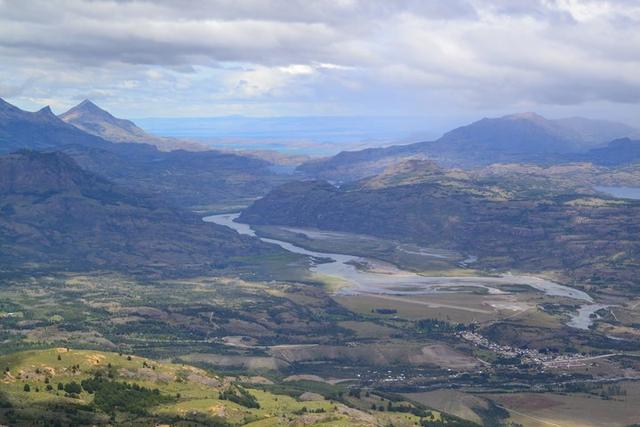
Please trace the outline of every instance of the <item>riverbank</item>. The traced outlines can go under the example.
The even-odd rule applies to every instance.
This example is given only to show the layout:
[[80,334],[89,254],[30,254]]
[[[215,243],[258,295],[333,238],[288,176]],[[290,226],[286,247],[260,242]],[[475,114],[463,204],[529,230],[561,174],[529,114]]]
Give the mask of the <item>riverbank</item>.
[[258,237],[264,242],[277,245],[288,251],[310,257],[323,262],[314,262],[311,268],[313,274],[333,278],[342,284],[334,293],[341,295],[356,295],[361,294],[378,295],[415,296],[466,291],[472,288],[484,293],[499,295],[507,294],[515,286],[534,289],[547,296],[570,299],[582,303],[577,312],[572,315],[567,325],[579,329],[589,328],[591,318],[584,314],[597,310],[600,305],[593,304],[593,299],[586,292],[534,276],[509,274],[490,276],[426,276],[403,270],[391,264],[374,259],[353,255],[313,251],[282,240],[260,237],[250,225],[234,221],[240,215],[235,213],[209,216],[202,220],[234,229],[237,233]]

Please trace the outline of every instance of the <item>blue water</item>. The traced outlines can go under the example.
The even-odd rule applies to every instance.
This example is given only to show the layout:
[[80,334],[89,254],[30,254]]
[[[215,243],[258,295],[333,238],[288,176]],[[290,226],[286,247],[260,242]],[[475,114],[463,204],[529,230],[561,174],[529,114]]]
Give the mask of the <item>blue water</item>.
[[636,187],[612,186],[596,186],[594,190],[605,193],[618,198],[631,199],[636,200],[640,200],[640,188]]
[[194,140],[204,143],[214,148],[240,150],[272,150],[287,154],[308,155],[332,155],[345,150],[354,150],[371,147],[415,142],[434,139],[440,135],[438,131],[430,130],[429,120],[421,117],[378,117],[356,116],[349,117],[331,116],[279,117],[255,117],[229,116],[227,117],[195,118],[148,118],[136,119],[136,123],[149,133],[162,136]]

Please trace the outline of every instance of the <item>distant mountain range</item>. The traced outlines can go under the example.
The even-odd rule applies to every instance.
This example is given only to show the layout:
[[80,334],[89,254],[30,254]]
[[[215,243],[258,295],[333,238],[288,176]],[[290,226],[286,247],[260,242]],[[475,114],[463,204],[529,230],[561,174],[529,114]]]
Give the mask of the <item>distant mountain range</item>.
[[[532,271],[536,265],[559,269],[558,261],[571,264],[570,271],[578,271],[579,260],[587,259],[607,274],[614,270],[612,249],[619,255],[616,262],[638,255],[636,223],[627,224],[630,212],[637,217],[638,204],[612,202],[594,196],[593,192],[576,193],[570,182],[576,176],[589,187],[591,175],[613,172],[626,181],[639,175],[640,142],[634,129],[620,124],[582,119],[549,120],[531,113],[484,119],[448,132],[436,141],[341,153],[331,158],[302,164],[297,171],[313,177],[343,182],[339,189],[324,181],[290,182],[294,178],[274,172],[272,163],[258,158],[215,151],[162,151],[146,142],[147,135],[130,121],[118,119],[86,100],[58,118],[48,108],[28,113],[0,99],[0,153],[13,153],[0,158],[1,253],[7,263],[58,263],[58,267],[104,266],[134,268],[183,265],[186,271],[207,269],[207,262],[262,250],[260,245],[210,225],[204,225],[187,210],[241,209],[264,195],[241,215],[250,223],[308,226],[361,233],[476,252],[488,267],[505,268],[516,264]],[[538,165],[555,165],[557,170],[548,171]],[[629,278],[611,273],[611,277],[624,281]],[[587,279],[592,269],[579,272]],[[452,165],[470,170],[446,169]]]
[[640,201],[617,200],[597,194],[592,187],[596,183],[640,182],[640,140],[620,135],[637,136],[637,131],[625,125],[582,119],[548,120],[536,114],[528,113],[478,121],[447,133],[436,141],[342,153],[327,159],[304,163],[298,169],[308,180],[287,183],[275,189],[243,211],[239,220],[250,224],[304,227],[364,234],[421,245],[465,252],[478,257],[478,266],[485,269],[561,272],[567,281],[579,280],[586,283],[615,282],[617,286],[632,286],[640,270],[635,260],[640,254]]
[[159,149],[165,151],[180,149],[194,151],[198,151],[209,150],[205,145],[195,142],[154,136],[148,134],[134,123],[128,120],[116,118],[108,112],[102,109],[89,100],[85,100],[58,117],[64,121],[88,133],[105,139],[112,142],[123,143],[142,143],[154,145]]
[[588,161],[595,164],[607,166],[616,166],[627,165],[640,162],[640,139],[633,140],[629,138],[622,138],[612,141],[604,147],[595,148],[590,150],[582,156],[575,156],[579,160]]
[[[446,133],[439,139],[434,141],[340,153],[330,158],[310,161],[298,167],[298,171],[314,177],[338,181],[348,181],[378,174],[391,164],[409,158],[430,159],[446,166],[471,168],[496,163],[524,163],[547,164],[575,161],[580,161],[592,158],[584,155],[590,150],[598,148],[610,141],[619,138],[640,136],[640,132],[626,125],[606,121],[577,118],[550,120],[534,113],[524,113],[490,119],[486,118],[458,128]],[[597,155],[602,152],[594,152],[592,157],[597,161]]]
[[81,271],[96,269],[156,274],[203,274],[225,265],[231,258],[270,253],[277,249],[261,243],[256,239],[241,236],[225,228],[202,222],[199,216],[180,210],[170,209],[160,202],[131,192],[79,167],[69,156],[59,152],[47,153],[22,151],[0,157],[0,262],[4,271],[25,269],[30,272],[58,270]]
[[82,131],[74,126],[66,123],[55,116],[49,107],[45,107],[36,112],[28,112],[20,109],[0,99],[0,153],[7,153],[22,149],[55,149],[65,145],[79,145],[92,148],[97,148],[107,144],[105,140]]
[[[251,238],[242,237],[226,228],[202,222],[201,217],[188,211],[196,206],[206,210],[221,205],[244,203],[263,194],[282,181],[282,177],[272,172],[268,162],[254,158],[214,151],[159,151],[132,122],[117,119],[88,101],[64,114],[67,120],[92,131],[88,132],[56,117],[47,106],[38,112],[26,112],[0,99],[0,155],[0,169],[0,270],[25,269],[32,272],[41,271],[103,269],[136,273],[192,275],[209,272],[227,265],[230,259],[272,252],[276,249]],[[137,141],[127,143],[128,135],[138,136]]]
[[[134,188],[138,191],[161,197],[175,206],[206,209],[221,203],[237,202],[241,205],[264,194],[275,185],[283,182],[284,177],[273,172],[271,163],[252,157],[210,150],[197,152],[184,150],[160,151],[153,145],[147,144],[143,132],[130,122],[115,118],[92,103],[86,101],[63,115],[68,120],[94,132],[89,133],[55,116],[48,107],[36,112],[24,111],[0,99],[0,153],[8,153],[23,149],[31,150],[60,151],[69,155],[82,167],[123,186]],[[138,140],[131,143],[122,142],[129,138],[125,135],[138,136]],[[105,138],[115,138],[117,143]]]
[[548,176],[517,170],[498,175],[486,173],[481,174],[440,168],[432,162],[413,159],[389,168],[382,174],[337,187],[325,181],[313,180],[287,183],[277,188],[242,212],[240,221],[251,224],[302,227],[370,235],[392,240],[457,251],[478,257],[478,267],[483,269],[516,270],[534,272],[562,272],[565,280],[598,283],[603,280],[621,286],[633,286],[640,271],[637,259],[640,254],[640,201],[624,201],[596,195],[591,189],[577,190],[570,176],[590,173],[578,165]]

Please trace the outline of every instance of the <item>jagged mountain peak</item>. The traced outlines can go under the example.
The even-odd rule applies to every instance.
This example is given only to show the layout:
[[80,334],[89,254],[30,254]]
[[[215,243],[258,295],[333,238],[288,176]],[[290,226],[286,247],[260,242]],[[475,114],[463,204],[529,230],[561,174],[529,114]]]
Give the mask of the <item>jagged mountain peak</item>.
[[73,126],[64,122],[54,114],[48,106],[34,112],[23,110],[3,100],[0,104],[0,153],[6,153],[22,149],[46,149],[68,145],[79,145],[97,147],[107,143],[102,139],[81,131]]
[[97,117],[110,120],[115,118],[112,114],[105,110],[100,107],[88,99],[86,99],[81,102],[64,113],[60,115],[60,118],[67,122],[81,116],[87,117],[85,116]]
[[85,99],[74,108],[86,112],[96,113],[103,114],[112,117],[114,116],[106,110],[102,108],[89,99]]
[[154,137],[146,134],[132,122],[128,120],[117,118],[107,111],[101,108],[88,99],[86,99],[59,116],[64,121],[84,131],[114,142],[140,142],[153,143]]
[[60,120],[53,112],[50,107],[50,106],[47,105],[39,110],[34,114],[36,114],[40,117],[41,117],[47,120],[60,121]]
[[84,99],[84,100],[80,102],[77,106],[77,107],[86,108],[93,108],[102,110],[101,109],[100,107],[99,107],[89,99]]
[[83,131],[110,141],[120,143],[141,143],[154,145],[160,149],[170,151],[174,149],[183,149],[197,151],[202,151],[207,148],[197,143],[181,141],[149,135],[145,131],[129,120],[117,118],[88,99],[86,99],[59,116],[63,121],[74,126]]

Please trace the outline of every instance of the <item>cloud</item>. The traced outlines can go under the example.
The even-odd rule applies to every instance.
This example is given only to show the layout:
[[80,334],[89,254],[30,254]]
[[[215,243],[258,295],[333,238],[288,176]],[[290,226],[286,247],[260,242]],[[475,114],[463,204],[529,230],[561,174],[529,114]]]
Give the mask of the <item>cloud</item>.
[[633,0],[450,0],[445,2],[438,0],[225,0],[197,1],[35,0],[27,2],[0,0],[0,96],[11,97],[28,105],[33,99],[58,99],[70,105],[79,95],[101,94],[126,115],[166,115],[162,111],[216,114],[230,110],[261,114],[278,114],[331,112],[415,114],[420,108],[506,110],[527,106],[540,109],[572,105],[578,112],[585,104],[608,104],[602,113],[631,115],[640,112],[640,2]]

